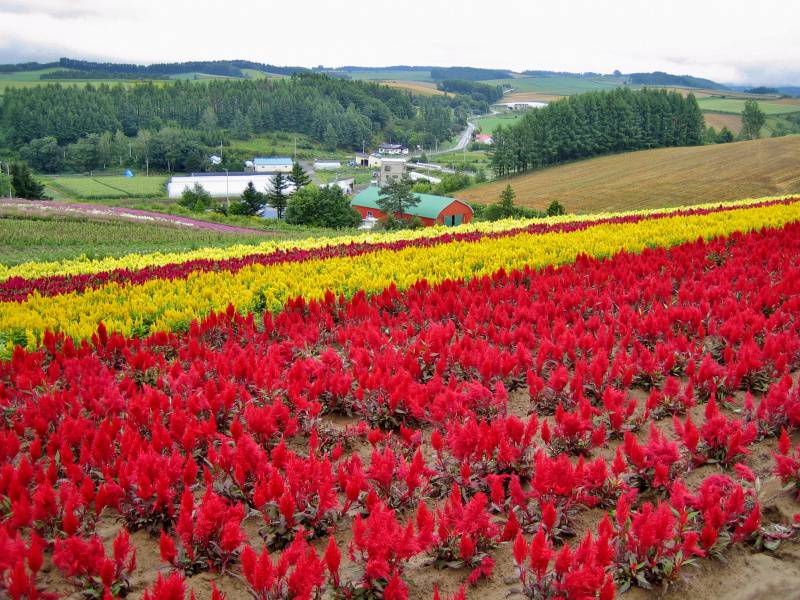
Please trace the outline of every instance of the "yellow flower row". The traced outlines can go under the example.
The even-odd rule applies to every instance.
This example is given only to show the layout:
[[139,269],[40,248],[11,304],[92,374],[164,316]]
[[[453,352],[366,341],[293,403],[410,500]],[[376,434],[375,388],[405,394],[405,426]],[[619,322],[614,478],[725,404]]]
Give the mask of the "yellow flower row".
[[99,322],[103,321],[109,330],[129,335],[142,335],[154,331],[183,329],[193,320],[232,304],[242,313],[254,310],[279,310],[289,298],[320,299],[327,290],[348,296],[362,289],[369,293],[379,291],[393,283],[403,290],[422,278],[434,283],[450,278],[467,278],[492,273],[501,268],[509,270],[529,265],[536,268],[572,262],[579,253],[595,256],[608,256],[623,250],[640,251],[646,247],[665,247],[702,237],[707,239],[767,227],[778,227],[800,220],[800,202],[688,216],[684,215],[620,224],[603,223],[580,231],[539,234],[524,233],[474,242],[455,242],[426,248],[410,247],[397,251],[383,250],[358,256],[285,263],[269,266],[253,265],[236,272],[195,272],[185,279],[148,281],[139,285],[112,284],[84,292],[45,297],[34,294],[23,303],[0,303],[0,354],[8,355],[15,342],[32,348],[39,344],[45,330],[61,331],[76,339],[88,338],[94,333]]
[[[438,226],[425,229],[337,236],[328,238],[309,238],[297,240],[268,241],[257,244],[239,244],[221,248],[206,248],[184,252],[136,254],[98,259],[83,257],[58,261],[25,263],[9,267],[0,264],[0,282],[15,276],[31,279],[57,275],[91,274],[121,269],[139,270],[147,267],[186,262],[199,259],[218,260],[272,252],[277,250],[300,249],[307,250],[332,245],[354,243],[390,243],[396,241],[435,237],[447,233],[453,233],[453,228]],[[708,208],[724,206],[743,206],[778,198],[764,198],[725,202],[720,202],[687,207],[582,215],[567,215],[542,219],[510,219],[493,222],[478,222],[460,226],[457,232],[497,232],[526,227],[534,223],[554,224],[581,221],[593,221],[622,216],[667,213],[694,208]]]

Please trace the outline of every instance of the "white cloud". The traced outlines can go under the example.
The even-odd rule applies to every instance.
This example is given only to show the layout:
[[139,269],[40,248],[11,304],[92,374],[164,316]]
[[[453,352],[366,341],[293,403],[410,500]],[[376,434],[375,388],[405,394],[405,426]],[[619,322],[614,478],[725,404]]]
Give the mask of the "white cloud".
[[800,60],[800,39],[795,28],[800,20],[800,6],[795,1],[695,0],[564,0],[560,1],[516,0],[493,4],[475,0],[376,0],[348,3],[313,0],[276,1],[168,0],[0,0],[0,39],[13,39],[13,52],[0,44],[0,62],[10,55],[38,57],[50,53],[79,57],[99,57],[128,62],[155,62],[202,59],[242,58],[275,64],[313,66],[419,64],[610,72],[617,68],[626,72],[659,70],[729,81],[754,81],[760,83],[797,83]]

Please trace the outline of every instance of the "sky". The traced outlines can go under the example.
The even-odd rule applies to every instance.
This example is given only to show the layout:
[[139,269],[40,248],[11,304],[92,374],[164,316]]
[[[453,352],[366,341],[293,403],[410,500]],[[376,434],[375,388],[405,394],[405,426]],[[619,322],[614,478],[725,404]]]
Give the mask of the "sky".
[[604,72],[664,71],[710,78],[725,83],[800,84],[800,0],[508,0],[501,2],[466,0],[244,0],[0,0],[0,63],[53,60],[62,57],[144,64],[192,60],[243,59],[279,65],[304,66],[385,66],[397,64]]

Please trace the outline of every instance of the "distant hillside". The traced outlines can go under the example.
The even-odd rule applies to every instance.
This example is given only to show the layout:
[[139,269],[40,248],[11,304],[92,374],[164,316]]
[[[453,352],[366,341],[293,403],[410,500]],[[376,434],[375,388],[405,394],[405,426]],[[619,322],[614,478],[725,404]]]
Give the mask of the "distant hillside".
[[714,89],[728,89],[723,85],[708,79],[700,78],[687,75],[674,75],[663,72],[653,72],[651,73],[632,73],[628,75],[630,83],[636,85],[683,87]]
[[481,81],[498,79],[502,79],[510,76],[510,71],[506,70],[486,69],[467,67],[448,67],[446,68],[435,68],[431,69],[431,78],[435,81],[455,80],[472,81]]
[[544,210],[552,200],[558,200],[570,212],[581,213],[662,207],[781,194],[800,193],[800,135],[744,142],[706,146],[655,149],[602,157],[544,169],[524,175],[500,180],[458,192],[457,196],[465,200],[485,204],[496,202],[502,189],[511,184],[516,194],[517,204]]
[[51,63],[28,63],[12,65],[0,65],[0,73],[12,73],[22,71],[59,68],[66,69],[43,74],[41,79],[161,79],[188,73],[202,73],[222,77],[245,78],[244,68],[279,75],[290,75],[309,70],[301,67],[284,67],[243,60],[200,61],[143,65],[116,63],[102,63],[66,58],[62,58],[58,61]]

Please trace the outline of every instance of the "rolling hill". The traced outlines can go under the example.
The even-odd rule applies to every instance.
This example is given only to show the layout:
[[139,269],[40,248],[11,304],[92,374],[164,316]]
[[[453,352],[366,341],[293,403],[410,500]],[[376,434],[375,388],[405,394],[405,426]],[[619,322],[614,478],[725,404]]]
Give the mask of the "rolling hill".
[[581,213],[674,206],[692,203],[794,193],[800,192],[800,135],[718,145],[656,149],[596,158],[558,166],[469,188],[457,193],[458,198],[484,204],[495,202],[503,188],[510,184],[516,192],[518,205],[541,209],[556,199],[570,212]]

